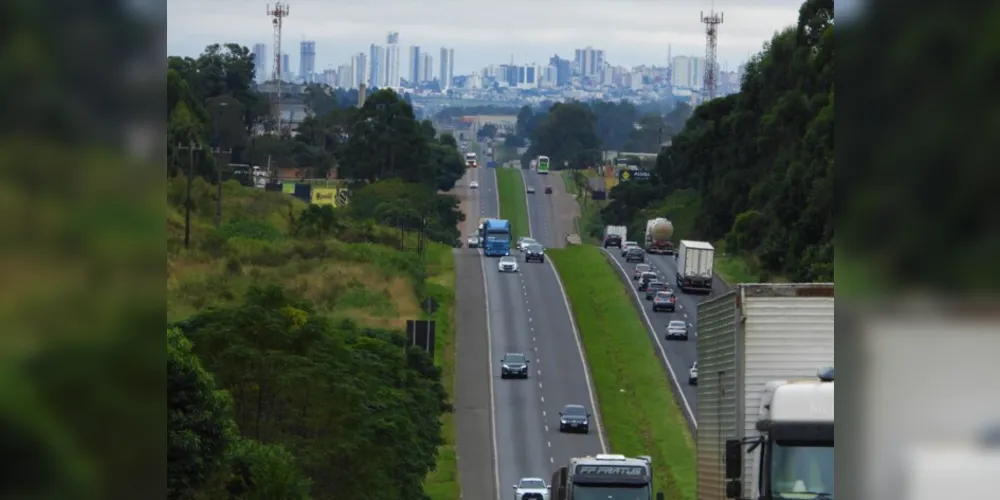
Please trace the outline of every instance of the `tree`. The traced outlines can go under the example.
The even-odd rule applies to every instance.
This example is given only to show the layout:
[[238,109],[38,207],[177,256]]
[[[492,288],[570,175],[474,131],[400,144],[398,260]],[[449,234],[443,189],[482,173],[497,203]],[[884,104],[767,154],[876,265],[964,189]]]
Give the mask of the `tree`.
[[225,466],[225,453],[232,437],[236,434],[235,425],[229,417],[230,398],[226,392],[216,388],[214,379],[203,367],[200,361],[192,352],[192,344],[179,329],[167,329],[167,428],[168,450],[167,478],[168,498],[173,499],[189,498]]
[[600,154],[600,143],[594,129],[595,117],[588,107],[578,102],[556,103],[543,118],[534,131],[527,156],[532,158],[543,154],[551,159],[553,167],[558,169],[567,161],[574,169],[593,164]]
[[497,126],[491,123],[488,123],[477,131],[477,138],[481,140],[487,138],[491,139],[495,137],[498,130]]

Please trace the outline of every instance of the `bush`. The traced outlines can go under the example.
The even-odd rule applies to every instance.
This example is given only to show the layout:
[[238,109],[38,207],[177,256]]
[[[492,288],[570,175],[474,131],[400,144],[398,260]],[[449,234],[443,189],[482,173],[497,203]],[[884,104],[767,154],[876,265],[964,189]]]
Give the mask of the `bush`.
[[260,443],[251,439],[240,438],[234,442],[229,454],[230,476],[226,489],[230,500],[305,500],[310,498],[311,481],[298,469],[294,456],[281,445]]

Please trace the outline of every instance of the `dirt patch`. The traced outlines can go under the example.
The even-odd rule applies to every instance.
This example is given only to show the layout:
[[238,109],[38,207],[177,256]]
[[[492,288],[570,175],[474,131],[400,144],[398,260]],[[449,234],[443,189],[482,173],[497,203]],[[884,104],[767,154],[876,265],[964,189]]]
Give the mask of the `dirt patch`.
[[[580,208],[574,196],[566,190],[566,183],[561,180],[558,182],[549,183],[553,189],[552,198],[555,217],[553,219],[554,226],[553,230],[558,237],[553,241],[557,248],[561,248],[565,246],[565,238],[567,234],[576,234],[579,232],[577,228],[577,221],[580,216]],[[560,176],[564,174],[559,173]]]

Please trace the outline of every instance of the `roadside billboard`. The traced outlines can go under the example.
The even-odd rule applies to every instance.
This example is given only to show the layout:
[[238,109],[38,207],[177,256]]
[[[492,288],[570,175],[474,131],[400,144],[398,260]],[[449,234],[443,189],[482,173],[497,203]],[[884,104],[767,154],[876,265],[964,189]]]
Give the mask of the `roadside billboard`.
[[337,198],[338,188],[327,188],[313,187],[311,194],[311,203],[318,205],[328,205],[337,206]]

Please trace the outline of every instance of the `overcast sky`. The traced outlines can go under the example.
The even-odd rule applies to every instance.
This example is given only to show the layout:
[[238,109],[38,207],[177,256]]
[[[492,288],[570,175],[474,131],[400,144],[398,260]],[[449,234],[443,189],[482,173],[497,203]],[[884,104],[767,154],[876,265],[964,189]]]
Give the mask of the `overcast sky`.
[[[572,60],[576,48],[592,47],[605,50],[606,60],[615,65],[666,64],[669,44],[673,55],[705,55],[705,27],[699,20],[699,12],[712,9],[710,0],[367,0],[295,0],[288,2],[290,13],[283,24],[283,52],[289,53],[292,70],[297,72],[300,40],[316,41],[316,71],[346,63],[352,54],[368,50],[370,43],[384,44],[387,31],[399,31],[404,68],[407,61],[406,48],[414,44],[433,54],[436,65],[440,47],[455,48],[455,74],[465,74],[488,65],[511,62],[545,64],[553,53]],[[272,23],[266,14],[267,3],[254,0],[168,0],[168,54],[195,57],[210,43],[236,42],[252,48],[253,43],[267,43],[271,54],[273,39]],[[780,30],[796,23],[801,0],[717,0],[713,6],[725,16],[719,29],[718,52],[720,64],[733,70]]]

